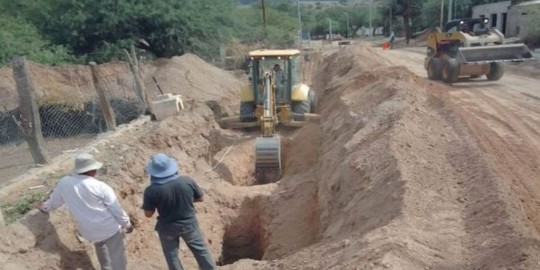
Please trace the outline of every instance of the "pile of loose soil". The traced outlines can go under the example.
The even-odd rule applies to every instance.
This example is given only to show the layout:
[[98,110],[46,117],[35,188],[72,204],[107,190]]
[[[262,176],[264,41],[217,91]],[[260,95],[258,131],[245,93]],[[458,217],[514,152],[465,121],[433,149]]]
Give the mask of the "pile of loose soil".
[[[127,238],[130,269],[162,269],[165,265],[157,237],[153,231],[154,220],[141,217],[142,191],[149,181],[142,170],[150,153],[164,152],[178,159],[182,173],[193,176],[206,192],[205,202],[197,205],[198,216],[204,235],[221,269],[535,269],[538,265],[540,249],[537,234],[503,176],[492,167],[498,156],[487,156],[476,135],[463,119],[458,107],[449,101],[445,86],[429,83],[401,67],[390,66],[369,46],[353,45],[322,59],[307,75],[318,95],[318,106],[322,121],[296,130],[280,130],[285,149],[283,177],[276,183],[257,185],[253,178],[253,142],[258,132],[222,130],[215,119],[236,106],[236,86],[243,84],[232,75],[213,68],[192,55],[156,63],[154,72],[163,88],[171,89],[193,100],[181,114],[158,123],[149,122],[120,136],[111,138],[96,146],[96,155],[106,165],[100,177],[117,191],[122,204],[137,222],[137,230]],[[62,269],[95,266],[95,255],[90,245],[79,241],[69,216],[64,209],[46,216],[34,211],[1,232],[0,239],[5,245],[0,248],[0,263],[12,269]],[[186,268],[196,268],[196,263],[185,246],[180,253]],[[42,178],[30,180],[52,186],[55,178],[45,169]]]
[[[156,78],[162,89],[166,93],[184,94],[188,97],[199,101],[227,97],[234,97],[238,82],[235,76],[230,76],[230,73],[222,70],[209,64],[201,65],[202,60],[198,56],[191,54],[186,54],[182,56],[146,62],[141,62],[143,78],[150,100],[160,92],[152,78]],[[81,65],[72,65],[51,67],[29,62],[30,69],[36,89],[36,98],[39,104],[60,104],[80,106],[86,102],[94,100],[97,96],[89,66]],[[136,98],[133,88],[133,76],[127,63],[123,62],[112,62],[98,65],[99,77],[111,97],[122,98]],[[8,66],[0,69],[0,111],[12,110],[18,106],[18,96],[11,68]]]
[[[427,82],[401,67],[392,67],[378,57],[375,50],[360,45],[327,57],[316,78],[323,119],[320,126],[300,131],[296,143],[294,136],[285,177],[272,197],[274,224],[269,227],[272,234],[265,255],[265,259],[279,259],[263,264],[252,261],[237,262],[232,269],[333,269],[536,269],[539,257],[538,237],[518,201],[505,182],[505,176],[493,169],[492,156],[487,156],[457,107],[449,101],[446,87]],[[293,210],[286,204],[298,206]]]
[[[230,132],[219,128],[215,118],[220,114],[237,110],[237,102],[232,100],[237,96],[238,86],[242,84],[232,73],[220,70],[192,55],[187,55],[169,60],[161,60],[151,67],[148,86],[152,82],[151,77],[155,76],[163,89],[172,89],[170,92],[184,95],[186,108],[180,115],[161,122],[150,122],[144,119],[142,124],[135,124],[120,136],[109,136],[86,148],[105,164],[99,177],[115,189],[124,207],[138,223],[136,232],[128,236],[131,269],[145,269],[162,268],[164,264],[158,239],[153,230],[154,220],[140,218],[143,189],[149,184],[143,168],[150,155],[161,151],[178,158],[182,173],[193,175],[208,193],[206,202],[198,209],[201,223],[216,259],[220,258],[225,233],[234,235],[246,231],[244,219],[250,219],[254,216],[238,209],[246,207],[257,213],[258,198],[272,189],[272,185],[256,187],[247,193],[244,187],[230,184],[217,174],[219,164],[218,159],[231,157],[223,149],[235,143],[233,153],[242,147],[242,140],[247,140],[241,132]],[[4,245],[0,254],[0,261],[10,269],[87,269],[97,264],[92,246],[81,241],[66,210],[61,210],[46,216],[34,210],[21,220],[4,229],[8,232],[1,237]],[[69,171],[71,160],[65,158],[56,164],[52,164],[28,179],[19,178],[27,184],[6,188],[2,201],[10,201],[28,193],[28,186],[44,185],[51,190],[59,176]],[[195,262],[191,257],[185,261],[188,268],[194,267]],[[28,259],[47,257],[43,260]],[[192,77],[183,77],[190,72]],[[184,257],[189,252],[183,249]],[[226,255],[234,259],[236,255]],[[224,99],[228,95],[230,100]]]
[[[39,104],[55,104],[59,103],[69,105],[80,106],[86,102],[94,100],[96,96],[96,91],[92,79],[91,71],[89,66],[79,65],[75,65],[52,67],[29,62],[32,77],[35,87],[36,99]],[[122,62],[112,62],[99,65],[100,77],[109,92],[111,96],[123,98],[127,97],[134,98],[133,86],[133,77],[127,64]],[[9,66],[0,69],[0,111],[6,111],[14,109],[18,106],[18,96],[12,70]]]

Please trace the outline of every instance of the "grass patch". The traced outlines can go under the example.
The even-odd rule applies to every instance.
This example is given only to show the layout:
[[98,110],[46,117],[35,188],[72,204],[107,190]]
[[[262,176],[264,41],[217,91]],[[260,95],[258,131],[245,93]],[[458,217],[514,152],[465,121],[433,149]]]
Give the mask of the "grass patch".
[[20,218],[33,209],[38,208],[39,204],[47,199],[48,195],[48,192],[34,192],[22,196],[22,197],[15,201],[5,203],[1,205],[1,207],[6,225],[10,224],[14,222]]

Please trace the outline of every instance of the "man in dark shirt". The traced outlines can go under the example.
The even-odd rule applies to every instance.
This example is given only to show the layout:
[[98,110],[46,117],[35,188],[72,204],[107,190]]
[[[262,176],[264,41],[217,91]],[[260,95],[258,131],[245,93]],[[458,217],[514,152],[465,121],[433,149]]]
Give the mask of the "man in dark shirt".
[[286,80],[284,73],[279,64],[275,64],[273,68],[275,75],[276,94],[276,98],[279,100],[283,99],[284,91],[285,84]]
[[180,176],[178,173],[178,166],[176,160],[164,154],[160,153],[152,156],[146,168],[146,172],[151,176],[151,184],[144,191],[143,209],[146,217],[151,218],[157,209],[158,212],[157,223],[155,228],[159,235],[162,247],[169,269],[175,270],[179,270],[183,269],[178,256],[179,242],[180,236],[184,240],[194,255],[201,269],[206,270],[211,270],[216,269],[215,263],[212,258],[211,254],[207,247],[200,231],[196,217],[193,202],[203,202],[203,193],[194,180],[187,176]]

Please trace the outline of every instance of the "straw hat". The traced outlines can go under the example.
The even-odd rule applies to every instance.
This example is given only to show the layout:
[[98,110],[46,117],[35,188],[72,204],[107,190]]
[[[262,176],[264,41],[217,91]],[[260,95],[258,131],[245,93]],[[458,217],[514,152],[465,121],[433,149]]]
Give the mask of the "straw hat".
[[73,174],[81,174],[89,171],[96,170],[100,169],[103,165],[103,164],[94,159],[93,155],[86,153],[80,153],[82,154],[78,154],[75,158],[75,162],[74,167],[72,171]]

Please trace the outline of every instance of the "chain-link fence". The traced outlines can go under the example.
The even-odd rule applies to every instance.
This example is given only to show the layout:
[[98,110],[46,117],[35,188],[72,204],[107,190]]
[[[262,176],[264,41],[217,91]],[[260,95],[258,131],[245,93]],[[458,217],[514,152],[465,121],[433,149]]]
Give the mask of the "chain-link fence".
[[[79,108],[63,104],[49,104],[39,106],[39,113],[41,121],[41,131],[45,139],[66,138],[73,137],[79,135],[95,135],[106,131],[106,124],[96,100],[86,102]],[[24,139],[23,132],[18,126],[19,108],[4,112],[0,112],[0,145],[5,145],[14,143],[19,145]],[[144,104],[135,99],[111,98],[110,102],[115,114],[116,122],[118,125],[127,123],[139,117],[144,111]]]
[[[92,81],[89,69],[85,73],[69,81],[73,81],[73,85],[69,87],[69,82],[55,89],[41,89],[45,94],[41,93],[41,98],[37,100],[41,125],[41,130],[44,140],[44,147],[49,157],[54,157],[64,151],[82,147],[96,138],[98,134],[107,131],[107,127],[96,90],[97,85]],[[25,168],[33,165],[32,157],[25,141],[24,130],[21,126],[21,116],[19,106],[8,110],[0,111],[0,180],[0,187],[2,182],[19,175]],[[146,105],[135,95],[133,75],[126,63],[123,68],[101,70],[98,75],[100,87],[104,90],[114,114],[117,125],[128,123],[145,113]],[[47,92],[53,90],[61,92],[55,96]],[[13,101],[18,100],[18,96],[13,96]],[[39,80],[40,76],[35,76],[34,81]],[[40,87],[36,82],[36,89]]]

